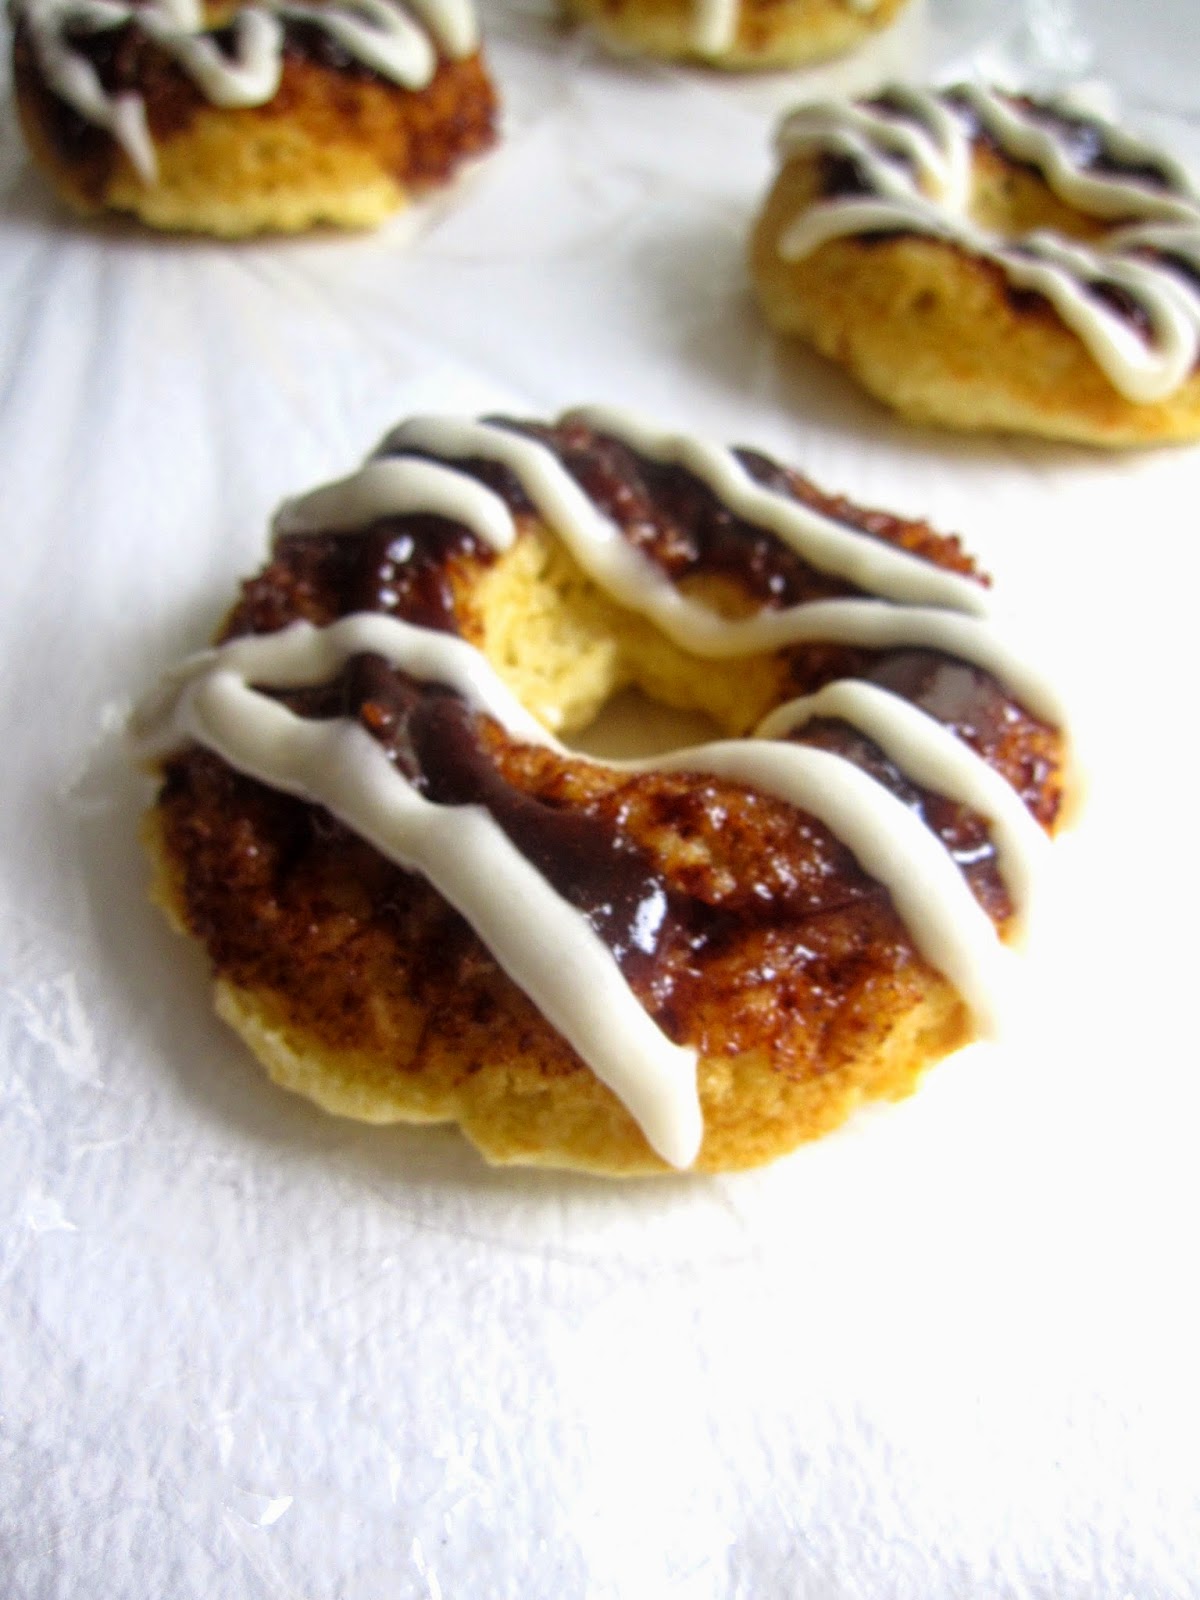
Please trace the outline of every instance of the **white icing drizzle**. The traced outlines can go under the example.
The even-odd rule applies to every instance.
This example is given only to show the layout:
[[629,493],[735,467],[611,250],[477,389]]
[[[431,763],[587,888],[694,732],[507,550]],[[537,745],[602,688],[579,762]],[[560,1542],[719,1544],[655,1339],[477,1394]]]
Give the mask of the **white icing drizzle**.
[[433,40],[425,27],[387,0],[354,0],[353,7],[330,8],[325,4],[304,4],[297,0],[286,0],[285,16],[323,28],[340,47],[365,66],[406,87],[422,88],[431,80],[436,69],[437,55]]
[[93,34],[133,23],[170,55],[211,103],[224,108],[265,105],[277,93],[283,69],[284,25],[290,19],[322,29],[353,59],[407,89],[422,90],[435,74],[439,47],[451,58],[464,58],[478,46],[477,26],[471,0],[412,0],[412,12],[396,0],[343,0],[315,5],[305,0],[252,0],[233,15],[234,45],[232,56],[207,35],[203,0],[153,0],[135,5],[125,0],[18,0],[17,13],[26,22],[41,71],[50,89],[85,119],[113,136],[145,183],[155,182],[158,165],[140,94],[108,95],[89,60],[70,45],[68,30]]
[[212,104],[228,109],[266,104],[277,92],[282,72],[283,26],[278,16],[259,6],[247,6],[233,17],[234,49],[231,57],[204,35],[203,10],[199,0],[159,0],[157,7],[135,13],[142,30],[155,40],[183,69]]
[[[328,682],[351,656],[375,653],[417,680],[444,684],[519,740],[570,754],[515,699],[480,652],[460,637],[370,613],[346,617],[322,629],[300,622],[278,633],[240,637],[182,663],[135,718],[135,732],[149,755],[163,756],[191,738],[207,746],[240,771],[327,808],[401,867],[421,873],[466,917],[504,970],[631,1111],[659,1156],[680,1168],[693,1163],[702,1135],[693,1051],[673,1045],[648,1017],[584,915],[559,897],[482,806],[438,806],[423,799],[365,730],[352,719],[305,721],[261,691]],[[837,683],[774,711],[748,740],[723,741],[642,761],[605,764],[627,772],[680,771],[728,779],[777,797],[819,818],[888,891],[918,951],[955,986],[985,1032],[993,1028],[1009,955],[938,836],[905,804],[847,759],[785,739],[814,716],[838,716],[870,736],[911,780],[981,812],[992,828],[999,866],[1018,916],[1023,913],[1042,834],[1019,799],[979,756],[917,708],[876,686],[854,681]],[[421,417],[393,432],[362,472],[285,505],[275,521],[276,535],[361,528],[385,516],[415,511],[456,518],[500,550],[512,543],[514,523],[502,499],[444,460],[478,456],[508,466],[541,516],[603,588],[660,622],[662,575],[639,555],[633,568],[614,552],[624,543],[547,446],[497,425]],[[976,615],[899,600],[823,601],[733,623],[710,615],[699,649],[680,612],[666,608],[673,636],[695,654],[737,655],[804,640],[929,647],[982,666],[1037,715],[1062,722],[1051,690]],[[748,504],[762,520],[761,492],[730,455],[650,430],[619,413],[592,410],[595,428],[697,473],[738,513]],[[897,576],[885,562],[875,573],[886,586]],[[832,523],[853,542],[867,537]]]
[[[740,11],[740,0],[693,0],[692,27],[692,47],[702,56],[721,57],[730,51],[735,43]],[[882,0],[844,0],[847,8],[862,15],[868,15],[877,9]]]
[[692,44],[699,55],[719,58],[733,47],[737,30],[740,5],[739,0],[694,0]]
[[152,754],[164,754],[176,742],[173,734],[165,734],[165,743],[154,742],[153,727],[167,728],[182,692],[199,676],[217,669],[237,675],[245,682],[277,688],[311,687],[331,680],[354,654],[378,654],[421,682],[437,682],[452,688],[476,711],[491,717],[524,742],[562,748],[534,717],[524,709],[499,678],[479,650],[456,635],[416,626],[384,613],[354,613],[320,629],[302,620],[272,634],[240,636],[220,646],[196,653],[164,676],[160,690],[146,701],[135,717],[135,730]]
[[902,802],[854,764],[827,751],[756,738],[712,744],[674,752],[641,765],[640,770],[682,771],[723,777],[774,796],[816,816],[850,849],[862,868],[888,890],[896,910],[922,956],[954,984],[983,1034],[994,1034],[998,1027],[1010,953],[998,940],[994,926],[971,893],[961,872],[934,832]]
[[633,998],[612,954],[581,915],[568,906],[515,847],[486,810],[478,806],[445,807],[427,802],[410,786],[367,732],[350,719],[306,721],[249,686],[249,679],[277,687],[318,682],[354,653],[373,650],[415,675],[453,685],[477,708],[511,721],[519,737],[546,739],[494,679],[482,657],[458,639],[372,615],[351,617],[320,631],[302,623],[278,634],[237,640],[184,666],[171,694],[144,713],[138,727],[158,749],[191,738],[209,747],[235,768],[271,786],[323,806],[399,866],[422,874],[467,919],[502,967],[632,1113],[663,1160],[683,1168],[694,1162],[703,1131],[695,1083],[695,1051],[672,1044]]
[[641,456],[666,464],[680,465],[706,485],[723,505],[740,518],[768,530],[813,567],[892,601],[944,606],[980,615],[988,611],[988,593],[975,581],[940,568],[756,482],[730,449],[659,429],[625,411],[592,405],[568,412],[566,420],[578,420],[596,432],[620,440]]
[[[879,649],[922,644],[979,665],[1002,681],[1031,713],[1061,724],[1064,711],[1050,683],[993,627],[978,617],[936,607],[900,603],[909,592],[908,569],[924,564],[832,519],[818,519],[841,534],[857,554],[846,568],[889,599],[836,599],[808,603],[738,619],[725,619],[681,594],[659,568],[627,543],[616,524],[607,520],[546,444],[496,424],[433,416],[412,418],[386,436],[375,458],[411,448],[447,461],[481,458],[502,464],[517,476],[528,498],[584,571],[620,604],[647,617],[680,648],[709,659],[731,659],[803,643],[834,642]],[[636,438],[642,425],[623,413],[596,410],[616,437]],[[952,596],[977,606],[976,586],[959,579],[953,587],[938,587],[944,603]],[[755,492],[781,503],[785,509],[794,505],[787,497],[758,489],[731,456],[731,466]],[[891,600],[898,553],[904,570],[900,600]],[[868,575],[872,546],[882,548],[883,558]]]
[[91,63],[68,46],[64,32],[67,21],[77,21],[90,31],[99,32],[122,25],[128,19],[129,7],[114,0],[85,0],[77,9],[65,2],[60,4],[45,4],[38,10],[25,13],[42,73],[55,92],[85,119],[106,132],[125,150],[140,176],[150,182],[156,170],[156,159],[141,96],[129,93],[109,97]]
[[[815,568],[891,601],[949,607],[981,615],[988,609],[987,591],[971,580],[946,571],[756,483],[730,450],[655,429],[628,412],[602,407],[572,410],[564,420],[576,420],[654,460],[679,464],[705,484],[736,515],[771,532]],[[495,424],[440,417],[411,418],[386,437],[378,454],[414,448],[451,461],[480,457],[502,464],[517,475],[544,520],[556,529],[581,567],[625,604],[655,617],[664,627],[677,614],[687,626],[712,614],[683,600],[657,568],[627,544],[616,525],[607,520],[545,444]],[[677,641],[695,647],[691,635]]]
[[[523,741],[569,753],[520,706],[479,652],[460,639],[369,612],[318,629],[302,621],[274,634],[239,638],[184,662],[134,724],[147,754],[164,754],[189,738],[206,746],[239,771],[328,810],[399,866],[422,874],[468,920],[506,972],[630,1110],[661,1157],[679,1167],[694,1162],[702,1133],[695,1083],[695,1052],[669,1042],[630,992],[611,953],[580,913],[559,897],[481,807],[437,807],[420,797],[366,732],[350,718],[316,722],[297,716],[253,687],[291,688],[325,682],[353,655],[372,652],[417,679],[445,684]],[[923,956],[956,985],[983,1031],[993,1031],[1007,954],[941,841],[904,804],[852,764],[827,752],[762,738],[705,745],[642,761],[609,763],[627,772],[682,771],[736,781],[786,801],[824,821],[889,893]]]
[[410,459],[384,459],[369,460],[358,472],[282,505],[272,524],[275,538],[306,533],[346,531],[364,527],[381,518],[413,512],[432,513],[463,524],[486,544],[500,552],[510,547],[516,538],[516,526],[505,502],[479,481],[439,463]]
[[1018,920],[1027,914],[1037,873],[1049,841],[1015,791],[978,753],[920,708],[877,685],[861,680],[836,680],[815,693],[788,701],[764,718],[754,732],[757,739],[783,739],[816,718],[831,718],[846,722],[871,739],[909,780],[979,813],[987,820],[996,852],[996,864],[1008,890]]
[[[970,85],[943,92],[908,88],[890,93],[886,104],[828,104],[802,108],[784,120],[776,140],[784,162],[818,149],[850,158],[870,192],[816,201],[781,232],[778,249],[782,259],[802,260],[831,239],[893,231],[939,238],[1000,267],[1015,286],[1042,294],[1084,344],[1116,390],[1136,404],[1165,400],[1187,380],[1200,358],[1200,287],[1161,254],[1200,261],[1200,200],[1180,164],[1101,120],[1054,101],[1026,105],[998,91]],[[979,227],[969,217],[972,135],[969,112],[1011,160],[1034,165],[1061,200],[1093,218],[1128,223],[1097,242],[1083,243],[1040,229],[1013,241]],[[1047,115],[1088,122],[1111,160],[1129,165],[1150,164],[1163,176],[1161,187],[1135,175],[1089,170],[1056,123],[1045,121]],[[1106,285],[1131,298],[1145,313],[1153,333],[1149,339],[1098,294]]]

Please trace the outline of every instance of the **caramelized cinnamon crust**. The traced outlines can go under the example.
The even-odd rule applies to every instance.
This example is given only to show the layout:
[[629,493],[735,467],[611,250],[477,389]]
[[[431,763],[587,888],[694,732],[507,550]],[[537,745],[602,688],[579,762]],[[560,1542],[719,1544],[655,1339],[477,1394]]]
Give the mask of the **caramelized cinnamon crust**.
[[[958,995],[917,954],[884,889],[861,870],[850,851],[809,814],[726,781],[677,773],[628,773],[514,741],[487,718],[436,705],[377,658],[357,657],[331,685],[279,695],[302,716],[354,715],[431,799],[458,804],[484,791],[507,832],[542,852],[538,865],[604,936],[640,1002],[672,1041],[697,1048],[705,1136],[698,1167],[711,1171],[755,1165],[828,1130],[865,1100],[909,1093],[925,1066],[972,1036]],[[334,1110],[370,1120],[457,1121],[488,1158],[629,1173],[662,1170],[631,1117],[507,977],[468,925],[428,883],[392,864],[324,812],[237,773],[195,745],[170,758],[148,832],[162,903],[209,951],[223,1016],[240,1031],[276,1078]],[[300,617],[321,624],[363,607],[463,633],[531,705],[556,686],[572,721],[586,720],[615,689],[634,681],[669,704],[704,707],[732,733],[742,733],[776,703],[848,673],[867,677],[920,704],[982,752],[1052,829],[1063,797],[1062,737],[1029,715],[980,670],[919,649],[876,653],[810,646],[746,663],[690,659],[608,601],[562,556],[502,470],[476,465],[519,514],[518,544],[499,558],[456,525],[429,516],[388,517],[364,533],[285,537],[265,570],[247,583],[221,635],[272,632]],[[721,511],[698,481],[574,425],[538,432],[654,562],[733,609],[852,591],[812,569],[771,535]],[[915,787],[862,735],[833,719],[808,725],[798,737],[856,760],[924,816],[958,859],[979,902],[1000,929],[1012,915],[985,821],[961,806]],[[799,477],[753,456],[755,475],[943,565],[973,571],[959,546],[925,527],[824,497]],[[625,936],[625,881],[659,886],[666,911],[652,950]]]
[[407,90],[338,53],[325,34],[293,22],[288,24],[280,87],[264,105],[226,109],[212,104],[183,69],[143,31],[129,24],[85,40],[88,57],[107,93],[137,92],[142,98],[159,165],[156,182],[143,181],[115,140],[57,97],[42,78],[25,26],[19,22],[14,32],[14,90],[21,124],[33,158],[68,204],[85,215],[109,209],[134,215],[152,226],[233,237],[263,231],[294,231],[322,223],[353,227],[374,225],[409,201],[447,184],[464,164],[486,152],[495,141],[498,116],[497,96],[479,53],[462,60],[440,59],[432,81],[422,90]]

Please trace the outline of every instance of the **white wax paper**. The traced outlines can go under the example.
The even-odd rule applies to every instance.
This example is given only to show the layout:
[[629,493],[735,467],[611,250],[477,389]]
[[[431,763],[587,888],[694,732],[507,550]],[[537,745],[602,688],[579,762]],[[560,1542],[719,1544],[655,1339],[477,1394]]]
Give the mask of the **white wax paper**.
[[[1138,123],[1196,155],[1195,4],[948,3],[845,68],[747,81],[607,60],[540,13],[484,2],[494,63],[510,109],[505,145],[437,217],[359,237],[222,245],[77,224],[28,168],[9,113],[0,144],[0,461],[3,726],[0,778],[0,1593],[12,1600],[258,1596],[292,1600],[609,1597],[1120,1600],[1200,1594],[1196,1276],[1196,868],[1193,773],[1198,450],[1125,456],[915,430],[889,417],[813,357],[777,344],[757,320],[742,264],[747,225],[769,176],[772,120],[804,88],[894,71],[990,70],[1037,83],[1103,79]],[[756,1175],[624,1184],[488,1170],[452,1130],[374,1130],[332,1120],[270,1086],[209,1011],[204,962],[150,910],[135,827],[147,795],[120,742],[126,708],[168,662],[202,642],[263,550],[267,514],[279,498],[349,469],[391,421],[415,409],[554,411],[590,399],[625,405],[704,434],[772,449],[832,487],[964,533],[1072,693],[1093,793],[1080,827],[1056,849],[1023,1010],[1004,1045],[973,1048],[935,1070],[920,1094]]]

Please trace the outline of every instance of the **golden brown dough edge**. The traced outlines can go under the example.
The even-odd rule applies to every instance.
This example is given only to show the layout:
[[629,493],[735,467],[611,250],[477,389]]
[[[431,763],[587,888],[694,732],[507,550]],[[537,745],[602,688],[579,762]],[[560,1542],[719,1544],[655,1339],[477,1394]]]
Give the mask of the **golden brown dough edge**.
[[912,420],[972,431],[1010,431],[1099,446],[1131,447],[1182,441],[1200,436],[1200,375],[1194,374],[1171,398],[1148,404],[1133,403],[1118,392],[1079,339],[1047,304],[1010,295],[1001,271],[952,245],[913,236],[831,240],[801,261],[784,261],[777,248],[781,234],[820,193],[816,158],[789,162],[779,173],[752,233],[749,266],[767,321],[780,333],[799,336],[849,371],[873,395]]
[[[445,901],[419,879],[406,889],[403,926],[367,943],[346,934],[351,966],[338,953],[299,980],[287,947],[271,943],[238,976],[213,946],[218,1009],[276,1081],[337,1114],[373,1122],[456,1122],[488,1160],[627,1176],[667,1171],[622,1105],[581,1061],[462,925],[469,947],[464,958],[449,931]],[[914,1089],[926,1068],[976,1035],[957,992],[917,956],[885,894],[830,911],[822,948],[837,952],[842,978],[813,977],[817,1006],[792,1001],[760,967],[787,965],[791,938],[734,956],[734,968],[704,979],[687,1003],[688,1037],[705,1041],[697,1077],[706,1133],[696,1170],[712,1172],[758,1166],[830,1131],[868,1101],[902,1098]],[[705,711],[735,738],[792,691],[785,655],[706,663],[704,672],[648,622],[598,593],[541,525],[527,521],[515,546],[491,564],[464,566],[457,600],[466,630],[522,702],[560,732],[585,727],[611,695],[632,682],[664,706]],[[192,797],[180,790],[178,812],[166,789],[145,825],[158,899],[173,923],[205,940],[204,928],[188,914],[193,892]],[[335,904],[355,919],[357,895],[395,892],[368,885],[375,853],[360,843],[321,872],[336,872]],[[249,841],[269,885],[275,869],[258,847],[258,830],[237,799],[215,819]],[[697,834],[674,833],[667,823],[658,859],[696,861]],[[721,612],[735,597],[716,578],[688,585],[694,596]],[[212,835],[201,808],[199,848],[210,838],[222,860],[227,846]],[[281,925],[272,899],[261,935]],[[257,940],[257,920],[242,927]]]
[[[29,52],[18,44],[14,59],[14,88],[19,120],[33,160],[68,206],[84,217],[112,210],[161,230],[238,238],[266,232],[293,233],[324,224],[349,229],[375,227],[411,202],[449,183],[490,148],[496,100],[480,56],[445,65],[427,90],[412,93],[370,78],[337,82],[333,71],[310,63],[287,61],[280,94],[265,106],[222,110],[196,95],[180,125],[155,134],[158,179],[146,184],[116,144],[104,161],[68,159],[49,132],[57,103],[40,79]],[[444,128],[446,148],[441,161],[413,160],[419,141],[434,138]]]
[[[214,1001],[216,1012],[237,1033],[276,1084],[301,1095],[329,1113],[372,1124],[455,1123],[490,1164],[561,1168],[617,1178],[670,1173],[615,1095],[581,1064],[515,986],[498,974],[501,1011],[487,1022],[493,1057],[481,1065],[453,1047],[427,1052],[418,1073],[375,1052],[332,1048],[290,1019],[278,996],[215,978]],[[917,961],[885,991],[871,992],[846,1028],[855,1048],[818,1076],[790,1077],[759,1054],[700,1057],[697,1078],[706,1134],[694,1171],[711,1173],[756,1168],[832,1131],[868,1102],[902,1099],[913,1092],[925,1070],[974,1036],[966,1010],[953,989],[936,973]],[[161,814],[155,809],[144,818],[143,839],[153,866],[151,895],[178,933],[188,932],[179,865],[170,859],[164,840]],[[402,1030],[419,1037],[425,1019],[414,1010]]]
[[849,51],[891,22],[909,0],[883,0],[871,11],[855,10],[843,0],[741,0],[736,34],[732,48],[715,57],[699,52],[694,41],[695,0],[562,0],[566,14],[586,24],[616,53],[644,55],[662,59],[696,61],[728,70],[746,70],[803,65]]

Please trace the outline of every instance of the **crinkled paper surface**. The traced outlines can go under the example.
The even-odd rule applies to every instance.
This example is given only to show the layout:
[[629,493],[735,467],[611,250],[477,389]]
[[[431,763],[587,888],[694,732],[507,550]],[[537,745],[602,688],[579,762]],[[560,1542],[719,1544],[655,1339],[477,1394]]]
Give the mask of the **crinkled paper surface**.
[[[440,216],[368,236],[226,246],[76,225],[28,170],[8,112],[0,152],[3,749],[0,782],[0,1589],[9,1600],[259,1597],[317,1600],[815,1597],[1104,1599],[1198,1595],[1196,912],[1193,733],[1198,449],[1126,457],[921,432],[891,420],[812,358],[778,346],[756,320],[741,263],[747,224],[769,175],[769,128],[805,79],[742,81],[607,61],[541,15],[495,2],[485,13],[510,114],[506,144]],[[452,1131],[373,1130],[333,1121],[271,1087],[209,1013],[203,964],[148,908],[135,824],[147,796],[120,743],[126,707],[170,660],[202,641],[263,549],[266,515],[281,496],[348,469],[392,420],[415,409],[554,411],[593,398],[781,453],[830,486],[963,532],[1067,677],[1092,778],[1091,807],[1055,859],[1024,1008],[1003,1046],[973,1048],[937,1070],[920,1095],[757,1175],[625,1185],[488,1171]],[[1198,156],[1194,3],[944,3],[850,72],[995,70],[1032,83],[1106,80],[1138,123]]]

